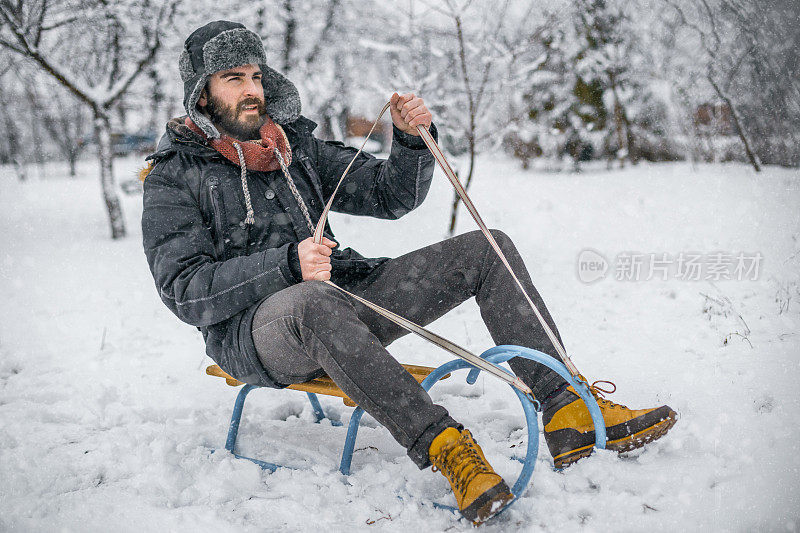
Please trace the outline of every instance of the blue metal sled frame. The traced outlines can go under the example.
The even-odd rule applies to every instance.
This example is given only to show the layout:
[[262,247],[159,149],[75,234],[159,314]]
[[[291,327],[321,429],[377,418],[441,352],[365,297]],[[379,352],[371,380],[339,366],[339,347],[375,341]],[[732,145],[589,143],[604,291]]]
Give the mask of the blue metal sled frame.
[[[595,426],[595,448],[605,449],[606,437],[605,425],[599,408],[586,383],[572,378],[567,369],[561,362],[548,355],[533,349],[511,345],[500,345],[483,352],[480,357],[495,364],[501,364],[514,357],[520,357],[532,360],[551,368],[572,385],[586,404]],[[521,403],[527,424],[527,448],[525,458],[520,460],[523,464],[522,470],[511,490],[516,499],[522,495],[530,482],[538,453],[539,435],[537,412],[539,408],[539,402],[512,387]],[[284,466],[240,455],[234,451],[245,400],[250,391],[257,387],[246,384],[239,393],[236,399],[226,442],[225,449],[238,458],[249,460],[266,470],[273,471]],[[339,469],[343,475],[349,475],[358,430],[364,411],[361,407],[356,407],[350,418]],[[478,377],[480,370],[462,359],[456,359],[442,365],[435,369],[420,385],[427,391],[445,375],[459,369],[470,369],[467,378],[468,384],[474,384]],[[306,393],[312,406],[316,422],[320,422],[326,416],[315,393]],[[437,507],[455,510],[452,506],[437,505]],[[341,422],[331,421],[332,425],[339,426]]]

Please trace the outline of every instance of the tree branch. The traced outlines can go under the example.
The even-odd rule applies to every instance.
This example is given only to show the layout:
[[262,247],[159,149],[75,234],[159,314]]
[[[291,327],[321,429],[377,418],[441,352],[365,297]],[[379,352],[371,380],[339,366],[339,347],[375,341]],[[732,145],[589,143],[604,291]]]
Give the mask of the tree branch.
[[662,0],[667,4],[673,8],[678,14],[683,24],[692,29],[697,33],[701,41],[701,44],[703,48],[709,55],[712,59],[716,60],[716,52],[710,49],[706,41],[705,31],[695,24],[689,22],[688,19],[681,8],[671,0]]
[[40,44],[43,30],[42,29],[43,21],[48,8],[48,2],[45,0],[43,0],[41,6],[38,19],[34,27],[35,29],[35,33],[34,46],[38,48],[39,44]]
[[734,77],[738,71],[742,64],[745,58],[749,56],[755,50],[755,45],[751,45],[747,50],[742,53],[740,57],[736,60],[733,66],[728,74],[725,84],[726,89],[730,87]]
[[474,116],[475,106],[466,60],[466,46],[463,35],[461,19],[459,15],[455,15],[454,20],[456,27],[457,36],[459,47],[459,56],[463,82],[465,86],[469,109],[470,116]]
[[32,59],[37,63],[49,74],[78,98],[92,108],[96,110],[97,106],[96,102],[83,90],[79,88],[77,82],[71,79],[52,64],[39,53],[38,49],[30,46],[25,35],[21,33],[20,29],[15,21],[11,19],[5,9],[0,9],[0,15],[16,38],[21,49],[20,53]]
[[22,55],[25,55],[25,51],[18,47],[2,39],[0,39],[0,46],[4,47]]
[[[475,102],[476,113],[479,111],[486,87],[492,71],[492,66],[493,62],[486,62],[482,78],[479,84]],[[487,41],[492,42],[496,41],[496,36],[499,35],[503,28],[509,5],[508,0],[506,0],[500,12],[496,17],[497,25],[491,31],[491,35],[487,36]]]
[[745,131],[741,125],[738,116],[738,114],[731,100],[723,93],[715,82],[712,76],[708,73],[707,79],[719,97],[727,104],[729,108],[740,138],[742,140],[746,154],[751,164],[757,173],[761,171],[760,167],[758,162],[750,147]]
[[41,27],[42,32],[47,32],[78,21],[83,19],[83,17],[77,16],[73,16],[62,20],[45,25]]
[[341,0],[330,0],[326,16],[326,22],[322,29],[318,38],[315,42],[314,46],[311,51],[306,57],[306,64],[309,64],[315,61],[319,54],[323,45],[328,39],[331,31],[334,25],[335,15]]
[[706,12],[711,29],[712,34],[714,37],[716,45],[714,49],[718,49],[721,44],[721,40],[716,28],[715,18],[706,0],[700,0]]
[[[118,83],[116,87],[111,89],[109,97],[98,105],[104,109],[109,109],[128,89],[133,82],[155,58],[161,45],[162,24],[170,24],[174,16],[177,6],[178,0],[169,0],[163,7],[158,17],[158,22],[156,27],[153,31],[154,35],[147,51],[144,56],[137,61],[135,66],[129,74]],[[147,34],[147,29],[142,30]]]

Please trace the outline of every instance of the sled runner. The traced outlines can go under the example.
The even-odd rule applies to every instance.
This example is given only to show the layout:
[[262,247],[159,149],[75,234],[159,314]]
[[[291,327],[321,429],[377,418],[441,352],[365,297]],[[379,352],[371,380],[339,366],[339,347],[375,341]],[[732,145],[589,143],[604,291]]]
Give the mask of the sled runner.
[[[606,442],[605,422],[596,401],[589,391],[588,384],[572,377],[566,366],[552,357],[533,349],[510,345],[502,345],[487,350],[480,355],[481,359],[496,365],[502,364],[514,357],[523,357],[540,363],[554,370],[572,385],[586,404],[595,426],[595,448],[604,449]],[[520,401],[527,427],[527,446],[524,458],[514,457],[524,465],[511,490],[516,501],[524,492],[531,481],[538,453],[539,431],[537,412],[540,408],[539,402],[530,396],[511,386]],[[206,369],[207,374],[225,378],[228,385],[235,386],[245,385],[236,398],[226,441],[225,449],[238,458],[249,460],[266,470],[273,471],[284,466],[235,453],[235,447],[246,397],[256,386],[242,383],[222,371],[219,366],[213,365]],[[466,380],[470,384],[475,384],[481,369],[460,358],[448,362],[436,368],[412,365],[403,365],[406,370],[414,376],[424,389],[428,390],[439,381],[447,378],[455,371],[465,369],[469,370]],[[306,392],[314,413],[316,423],[327,417],[317,397],[318,394],[342,398],[346,406],[356,406],[329,377],[324,376],[305,383],[290,385],[288,389]],[[357,405],[350,418],[343,448],[339,470],[344,475],[349,475],[358,430],[364,410]],[[433,504],[437,507],[457,512],[455,507]],[[342,424],[331,420],[332,425],[337,426]],[[512,372],[502,369],[513,376]]]

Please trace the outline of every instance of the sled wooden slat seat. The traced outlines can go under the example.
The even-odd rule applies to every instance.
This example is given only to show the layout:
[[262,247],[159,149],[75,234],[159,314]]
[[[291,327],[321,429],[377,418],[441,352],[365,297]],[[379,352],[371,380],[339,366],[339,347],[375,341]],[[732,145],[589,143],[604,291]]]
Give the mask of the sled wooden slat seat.
[[[346,406],[355,407],[355,412],[351,415],[339,469],[342,474],[348,476],[360,419],[364,413],[334,382],[330,377],[324,375],[308,382],[291,385],[285,388],[305,392],[311,404],[315,419],[318,423],[327,417],[317,397],[317,394],[341,398]],[[268,470],[273,471],[282,466],[277,464],[246,456],[236,453],[235,448],[245,400],[250,391],[262,387],[241,382],[225,372],[217,365],[212,365],[205,368],[208,375],[224,378],[228,386],[236,387],[242,386],[236,399],[232,415],[225,447],[235,457],[251,461]],[[416,365],[402,365],[424,388],[426,383],[434,383],[451,376],[449,372],[437,372],[435,368]],[[341,421],[329,419],[332,426],[342,426]]]
[[[288,385],[288,389],[329,396],[342,398],[344,404],[351,407],[357,406],[334,382],[329,376],[322,376],[313,380],[303,383]],[[240,386],[245,384],[224,372],[218,365],[212,365],[205,368],[208,375],[225,378],[227,384],[235,387]],[[415,365],[405,364],[402,366],[420,383],[435,369],[431,367]],[[440,379],[451,377],[449,373]]]

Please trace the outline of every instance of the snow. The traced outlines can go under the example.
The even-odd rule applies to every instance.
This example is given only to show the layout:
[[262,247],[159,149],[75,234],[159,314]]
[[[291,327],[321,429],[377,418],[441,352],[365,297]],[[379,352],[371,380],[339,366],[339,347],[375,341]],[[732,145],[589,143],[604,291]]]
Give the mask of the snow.
[[[483,531],[560,531],[795,531],[800,523],[797,377],[800,360],[800,209],[800,177],[796,170],[769,168],[757,175],[743,165],[641,165],[620,170],[589,170],[580,174],[525,172],[503,156],[480,157],[471,195],[486,222],[507,232],[516,241],[578,367],[591,379],[612,379],[619,389],[610,399],[637,408],[668,402],[682,417],[666,437],[624,457],[602,451],[562,472],[554,472],[543,438],[533,482],[522,498]],[[222,451],[236,390],[203,373],[207,363],[200,334],[171,315],[158,298],[140,246],[141,196],[123,197],[130,236],[118,242],[109,239],[95,165],[82,161],[76,180],[59,164],[46,169],[47,179],[19,183],[11,167],[0,167],[0,291],[0,531],[221,531],[306,530],[471,531],[473,526],[430,503],[454,503],[442,475],[416,469],[386,431],[366,416],[356,446],[352,475],[345,478],[336,471],[345,429],[316,423],[303,393],[254,390],[246,406],[239,444],[242,453],[306,469],[267,473]],[[616,281],[611,269],[607,278],[588,285],[578,280],[576,260],[583,249],[593,249],[611,261],[620,253],[759,252],[765,257],[757,280],[714,282],[669,280]],[[510,457],[525,444],[521,411],[510,389],[489,376],[467,386],[462,372],[434,387],[432,395],[471,430],[498,471],[512,481],[521,467]],[[439,173],[424,206],[397,222],[332,215],[338,239],[368,255],[397,255],[443,238],[452,192]],[[466,303],[431,328],[475,352],[491,345],[473,302]],[[393,344],[392,351],[402,362],[437,365],[451,358],[414,337]],[[346,421],[351,409],[326,396],[321,403],[334,419]],[[117,161],[117,176],[130,179],[140,162],[130,159]],[[470,231],[475,225],[461,212],[458,232]]]
[[407,51],[407,46],[392,44],[387,44],[370,39],[360,38],[357,43],[361,48],[370,49],[381,52],[402,52]]

